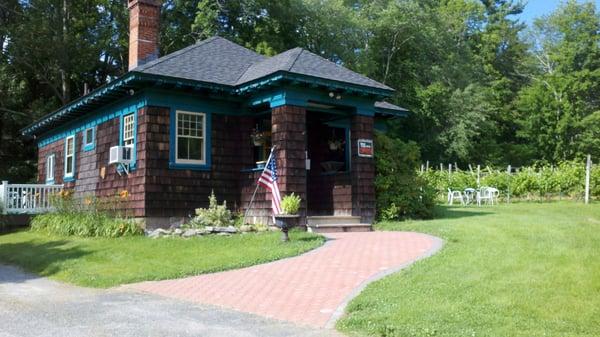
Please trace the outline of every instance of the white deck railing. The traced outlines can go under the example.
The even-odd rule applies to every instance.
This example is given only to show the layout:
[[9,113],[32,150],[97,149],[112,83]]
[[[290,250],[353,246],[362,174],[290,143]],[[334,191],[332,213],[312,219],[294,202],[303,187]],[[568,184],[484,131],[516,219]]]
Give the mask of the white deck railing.
[[34,214],[46,212],[52,210],[51,196],[59,192],[63,189],[63,185],[22,184],[10,184],[4,180],[0,186],[0,210],[5,214]]

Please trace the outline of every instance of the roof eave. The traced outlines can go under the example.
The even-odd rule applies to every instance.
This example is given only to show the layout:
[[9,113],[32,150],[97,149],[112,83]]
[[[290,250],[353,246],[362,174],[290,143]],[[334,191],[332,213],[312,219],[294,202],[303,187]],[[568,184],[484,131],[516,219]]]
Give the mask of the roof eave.
[[304,84],[315,87],[323,87],[332,90],[341,90],[356,93],[360,95],[371,95],[380,98],[386,98],[392,96],[395,91],[394,89],[386,89],[367,86],[312,76],[293,73],[285,71],[279,71],[272,74],[267,75],[247,83],[239,84],[235,90],[236,93],[241,94],[250,93],[254,91],[273,86],[274,83],[285,80],[293,83]]
[[159,84],[170,84],[176,87],[186,87],[206,89],[217,91],[232,92],[232,88],[228,86],[191,80],[159,75],[143,73],[135,71],[131,71],[119,78],[105,85],[98,88],[86,95],[41,118],[28,126],[20,130],[24,136],[34,136],[43,133],[39,131],[50,125],[72,117],[78,112],[89,112],[86,110],[93,110],[96,106],[89,106],[92,104],[104,105],[103,100],[116,98],[114,96],[123,97],[129,94],[122,89],[130,89],[128,86],[145,82],[153,82]]

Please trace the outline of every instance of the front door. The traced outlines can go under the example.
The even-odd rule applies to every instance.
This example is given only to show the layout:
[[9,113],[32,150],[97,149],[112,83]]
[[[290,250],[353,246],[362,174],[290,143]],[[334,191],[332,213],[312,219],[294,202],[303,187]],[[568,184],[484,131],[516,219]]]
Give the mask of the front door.
[[307,111],[307,153],[310,160],[310,168],[307,173],[307,212],[309,216],[322,215],[352,215],[352,197],[351,178],[349,172],[350,166],[349,157],[349,119],[346,115],[324,113],[315,111]]

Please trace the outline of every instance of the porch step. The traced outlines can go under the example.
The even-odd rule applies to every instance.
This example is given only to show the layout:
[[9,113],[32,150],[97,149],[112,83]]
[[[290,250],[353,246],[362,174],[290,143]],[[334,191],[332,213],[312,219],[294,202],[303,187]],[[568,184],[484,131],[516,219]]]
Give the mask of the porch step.
[[360,216],[340,215],[338,216],[307,216],[307,222],[309,226],[311,225],[340,224],[360,224]]
[[373,230],[371,224],[361,223],[351,223],[349,224],[308,224],[307,229],[309,232],[318,233],[347,232],[368,232]]

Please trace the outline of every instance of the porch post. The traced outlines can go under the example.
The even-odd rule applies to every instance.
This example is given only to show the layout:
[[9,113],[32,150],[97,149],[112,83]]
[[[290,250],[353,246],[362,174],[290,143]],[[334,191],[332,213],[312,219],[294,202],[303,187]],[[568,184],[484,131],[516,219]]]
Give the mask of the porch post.
[[374,121],[372,116],[356,115],[352,115],[351,130],[351,168],[352,190],[352,216],[361,216],[361,222],[366,223],[372,223],[375,216],[375,190],[374,186],[375,172],[374,158],[358,157],[358,139],[373,139],[374,135]]
[[300,225],[306,225],[306,171],[305,162],[306,140],[306,108],[298,106],[284,105],[272,109],[272,143],[276,147],[276,155],[278,171],[278,183],[282,198],[283,197],[293,192],[302,199],[300,211]]

